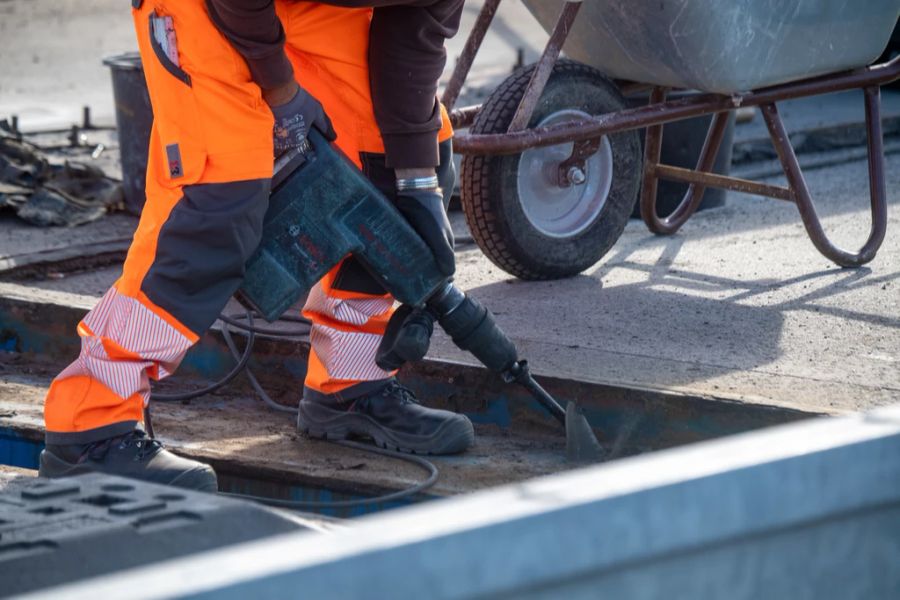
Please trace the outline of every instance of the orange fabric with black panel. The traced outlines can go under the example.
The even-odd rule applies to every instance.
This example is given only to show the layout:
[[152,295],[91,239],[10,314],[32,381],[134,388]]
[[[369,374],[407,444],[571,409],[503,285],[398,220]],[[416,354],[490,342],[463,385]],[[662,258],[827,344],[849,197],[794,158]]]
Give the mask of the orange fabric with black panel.
[[[142,420],[142,410],[150,395],[150,382],[173,373],[186,352],[209,327],[240,283],[244,264],[258,243],[272,175],[272,116],[244,61],[210,21],[203,0],[146,0],[132,13],[154,114],[147,172],[146,203],[120,278],[77,328],[83,345],[79,357],[53,381],[44,406],[48,443],[86,443],[128,432]],[[305,2],[277,2],[277,11],[286,31],[286,50],[300,84],[321,101],[338,134],[337,145],[363,169],[363,157],[384,152],[372,109],[367,62],[370,9],[346,9]],[[392,311],[393,299],[375,290],[351,291],[334,286],[342,270],[339,264],[311,291],[304,313],[313,321],[307,386],[320,392],[351,394],[355,385],[391,376],[374,365],[374,354]],[[151,34],[151,17],[171,17],[178,47],[178,65],[169,58]],[[448,140],[452,134],[446,114],[440,140]]]
[[[272,116],[241,57],[210,22],[203,1],[156,0],[142,2],[133,12],[135,29],[154,114],[147,170],[146,203],[120,278],[77,328],[83,344],[80,356],[53,381],[44,404],[48,443],[85,443],[129,431],[142,419],[142,409],[150,394],[149,380],[163,378],[175,370],[186,351],[208,327],[240,281],[242,262],[257,244],[272,171]],[[170,58],[151,33],[152,17],[171,17],[177,35],[177,63]]]

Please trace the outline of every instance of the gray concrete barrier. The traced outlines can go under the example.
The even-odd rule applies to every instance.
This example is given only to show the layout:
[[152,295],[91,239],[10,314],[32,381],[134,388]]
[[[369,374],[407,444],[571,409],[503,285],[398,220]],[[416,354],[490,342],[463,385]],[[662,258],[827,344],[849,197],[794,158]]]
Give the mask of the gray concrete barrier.
[[51,591],[54,598],[142,597],[279,598],[298,596],[319,598],[896,598],[900,587],[900,406],[864,415],[808,421],[666,451],[363,519],[351,530],[327,536],[288,535],[265,542],[251,543]]

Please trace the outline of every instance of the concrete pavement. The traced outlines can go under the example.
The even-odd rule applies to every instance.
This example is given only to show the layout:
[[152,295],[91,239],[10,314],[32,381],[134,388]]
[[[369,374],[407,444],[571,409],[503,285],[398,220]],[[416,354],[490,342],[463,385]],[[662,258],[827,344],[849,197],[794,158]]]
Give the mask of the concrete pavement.
[[[900,156],[891,155],[886,162],[890,203],[887,239],[875,261],[853,271],[836,267],[812,248],[793,205],[731,193],[726,207],[700,212],[674,237],[656,237],[639,222],[632,221],[612,251],[597,265],[574,279],[554,282],[524,282],[513,279],[488,262],[474,246],[460,253],[460,283],[497,312],[501,325],[512,332],[538,372],[645,388],[661,388],[748,402],[778,403],[825,411],[858,410],[900,399],[900,234]],[[866,163],[856,162],[805,173],[828,234],[845,247],[858,247],[869,230]],[[435,355],[465,361],[470,360],[444,339],[436,345]]]

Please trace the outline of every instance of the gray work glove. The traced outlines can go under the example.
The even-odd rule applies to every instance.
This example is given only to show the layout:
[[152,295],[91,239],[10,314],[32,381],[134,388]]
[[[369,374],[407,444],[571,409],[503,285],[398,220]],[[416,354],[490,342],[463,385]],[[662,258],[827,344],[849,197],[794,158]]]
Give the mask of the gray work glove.
[[311,127],[315,127],[330,141],[336,140],[336,135],[331,122],[319,101],[302,88],[298,88],[297,94],[288,102],[271,108],[275,119],[273,132],[274,142],[274,153],[276,157],[293,148],[305,148],[307,136]]
[[443,196],[440,188],[426,190],[410,190],[398,191],[396,195],[396,206],[407,220],[431,249],[442,274],[449,277],[455,273],[454,237],[448,217],[443,204]]

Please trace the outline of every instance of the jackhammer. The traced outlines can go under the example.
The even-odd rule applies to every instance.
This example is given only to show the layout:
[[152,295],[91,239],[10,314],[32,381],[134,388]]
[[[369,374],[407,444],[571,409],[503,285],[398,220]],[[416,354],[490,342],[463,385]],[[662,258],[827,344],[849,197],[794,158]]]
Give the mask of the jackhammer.
[[276,162],[268,210],[264,220],[262,242],[247,264],[245,279],[236,298],[268,321],[275,321],[308,292],[316,282],[348,255],[353,255],[402,306],[393,314],[376,357],[379,367],[389,371],[425,357],[435,321],[440,325],[458,347],[471,353],[490,370],[500,374],[506,382],[522,384],[566,429],[568,458],[579,461],[599,460],[602,453],[593,431],[573,402],[565,409],[533,379],[526,360],[520,360],[514,343],[500,330],[491,312],[478,301],[457,288],[450,279],[441,273],[430,249],[389,200],[337,149],[313,128],[308,139],[308,147],[289,151]]

